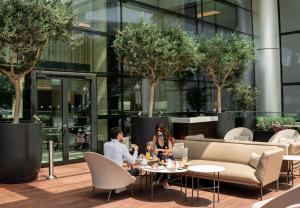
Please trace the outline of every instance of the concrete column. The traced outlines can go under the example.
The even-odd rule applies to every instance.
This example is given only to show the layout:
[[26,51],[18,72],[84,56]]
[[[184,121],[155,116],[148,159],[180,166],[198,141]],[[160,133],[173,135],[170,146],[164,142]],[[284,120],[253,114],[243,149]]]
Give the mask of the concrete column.
[[252,0],[253,12],[253,30],[255,38],[255,44],[257,60],[255,66],[255,72],[256,84],[261,90],[262,94],[258,100],[257,105],[257,110],[264,112],[281,112],[282,108],[281,103],[281,84],[280,61],[279,29],[278,14],[278,7],[277,0]]

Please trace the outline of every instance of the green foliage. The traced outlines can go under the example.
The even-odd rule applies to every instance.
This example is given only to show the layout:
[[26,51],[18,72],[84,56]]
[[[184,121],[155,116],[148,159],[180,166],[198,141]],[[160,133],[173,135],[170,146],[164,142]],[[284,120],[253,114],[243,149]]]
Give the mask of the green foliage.
[[256,125],[258,129],[262,130],[267,131],[272,129],[272,125],[274,124],[283,125],[295,125],[295,119],[291,117],[257,117],[257,123]]
[[255,58],[253,42],[237,34],[233,33],[226,37],[221,33],[217,33],[214,37],[210,38],[204,38],[204,37],[199,40],[199,52],[205,55],[203,58],[200,65],[201,69],[209,76],[210,76],[214,85],[218,91],[218,111],[221,112],[221,90],[225,87],[231,87],[234,83],[238,82],[243,78],[249,62],[254,60]]
[[132,72],[149,80],[153,83],[155,83],[160,79],[164,79],[168,78],[173,74],[178,71],[184,70],[196,63],[198,60],[198,53],[194,38],[179,27],[165,27],[161,28],[155,24],[149,24],[140,19],[137,23],[128,25],[123,31],[118,33],[114,42],[113,47],[120,61],[123,61],[125,67]]
[[[166,27],[153,24],[148,24],[141,19],[136,23],[130,24],[122,31],[118,33],[114,42],[113,47],[117,55],[118,59],[124,63],[124,67],[133,73],[147,79],[152,87],[153,88],[160,79],[167,79],[175,73],[179,71],[183,71],[193,67],[201,60],[201,55],[199,54],[196,42],[195,37],[182,30],[179,26],[173,27]],[[151,98],[149,99],[150,106],[153,105]],[[154,94],[149,92],[150,97],[154,96]],[[151,115],[150,108],[149,110],[150,117]]]
[[77,14],[72,5],[72,1],[50,0],[1,0],[0,5],[0,71],[9,78],[16,88],[16,100],[14,122],[18,122],[20,103],[20,81],[23,77],[31,72],[38,62],[40,58],[43,49],[48,46],[49,40],[57,40],[69,42],[73,46],[81,45],[81,35],[75,34],[71,31],[72,27],[76,25]]
[[256,103],[256,98],[261,94],[258,88],[255,87],[253,88],[250,86],[242,83],[238,83],[234,85],[232,89],[233,96],[233,100],[234,100],[237,106],[237,109],[241,111],[247,111],[253,110],[254,107]]
[[1,97],[0,102],[0,107],[2,107],[6,109],[10,107],[11,107],[12,103],[15,93],[15,89],[11,82],[9,81],[8,77],[4,76],[0,76],[0,93]]
[[243,76],[247,68],[247,64],[255,59],[254,49],[253,42],[245,38],[240,35],[233,33],[228,36],[230,37],[226,37],[221,33],[217,33],[214,37],[210,38],[201,38],[199,42],[199,51],[204,54],[204,57],[201,65],[203,71],[207,73],[212,79],[216,85],[224,87],[230,86],[234,80],[235,81],[240,80]]

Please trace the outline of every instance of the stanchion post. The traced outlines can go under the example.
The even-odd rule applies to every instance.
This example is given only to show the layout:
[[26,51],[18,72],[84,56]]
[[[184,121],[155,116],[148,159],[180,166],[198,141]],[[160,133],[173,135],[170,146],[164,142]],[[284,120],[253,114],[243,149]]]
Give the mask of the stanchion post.
[[49,143],[48,151],[49,165],[49,175],[47,177],[48,180],[56,179],[57,178],[54,174],[54,170],[53,155],[53,141],[50,140]]

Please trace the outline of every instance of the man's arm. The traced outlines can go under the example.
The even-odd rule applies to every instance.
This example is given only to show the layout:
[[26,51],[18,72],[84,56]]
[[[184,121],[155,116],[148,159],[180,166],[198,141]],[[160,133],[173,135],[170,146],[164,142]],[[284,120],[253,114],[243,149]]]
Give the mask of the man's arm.
[[131,164],[135,164],[133,163],[137,160],[138,152],[135,148],[133,155],[131,155],[125,145],[122,145],[123,151],[122,150],[123,154],[124,155],[122,155],[124,159],[125,159],[127,163]]

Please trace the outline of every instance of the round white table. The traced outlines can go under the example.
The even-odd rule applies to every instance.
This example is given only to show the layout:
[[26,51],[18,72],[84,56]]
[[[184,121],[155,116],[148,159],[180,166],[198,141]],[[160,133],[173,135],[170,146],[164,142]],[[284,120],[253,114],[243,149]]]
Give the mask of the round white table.
[[[197,190],[197,201],[199,198],[199,178],[200,178],[198,174],[203,173],[209,173],[213,174],[213,187],[204,188],[207,189],[213,189],[213,198],[212,203],[213,201],[213,207],[215,207],[215,190],[217,187],[218,193],[218,203],[219,201],[219,192],[220,186],[219,173],[225,171],[225,168],[220,166],[212,165],[195,165],[187,167],[189,168],[187,169],[192,172],[197,173],[197,181],[198,185]],[[193,176],[192,178],[192,198],[193,196],[193,187],[194,189]],[[216,187],[216,179],[218,184]]]
[[[140,166],[140,169],[146,172],[146,182],[147,180],[147,173],[150,173],[150,178],[151,196],[152,201],[153,199],[153,194],[154,196],[153,189],[153,175],[154,173],[177,174],[181,174],[180,176],[181,184],[181,190],[182,192],[182,173],[188,172],[187,171],[187,169],[167,169],[166,167],[162,169],[149,167],[150,166]],[[186,194],[186,188],[185,190],[185,196]]]
[[291,168],[291,172],[292,180],[291,178],[292,184],[292,188],[293,186],[294,170],[294,163],[292,162],[296,161],[300,161],[300,156],[298,155],[284,155],[283,158],[283,160],[288,162],[287,180],[287,184],[289,185],[290,181],[289,182],[290,170]]

